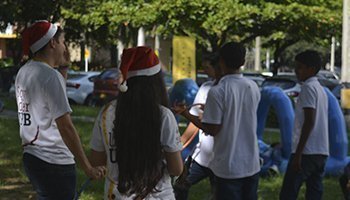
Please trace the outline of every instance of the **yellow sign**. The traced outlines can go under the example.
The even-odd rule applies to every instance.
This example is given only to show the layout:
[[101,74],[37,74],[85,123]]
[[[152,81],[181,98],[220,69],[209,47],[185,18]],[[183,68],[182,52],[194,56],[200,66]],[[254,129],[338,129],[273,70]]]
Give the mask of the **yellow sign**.
[[180,79],[187,78],[191,78],[195,81],[196,75],[196,65],[195,61],[196,57],[195,50],[195,41],[193,38],[181,36],[175,36],[174,35],[172,44],[173,48],[173,65],[172,69],[173,79],[173,83]]
[[89,59],[90,55],[90,51],[87,49],[85,49],[85,56],[84,54],[85,58],[85,59]]
[[8,39],[12,39],[17,38],[16,34],[8,34],[0,33],[0,38]]
[[350,109],[350,89],[342,89],[341,92],[341,102],[342,108],[349,109]]

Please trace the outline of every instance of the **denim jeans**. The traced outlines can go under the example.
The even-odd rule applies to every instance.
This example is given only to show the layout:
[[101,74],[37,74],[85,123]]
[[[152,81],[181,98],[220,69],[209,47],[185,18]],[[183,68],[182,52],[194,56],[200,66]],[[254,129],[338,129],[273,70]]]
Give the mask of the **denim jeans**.
[[252,176],[236,179],[226,179],[215,176],[216,190],[216,196],[217,200],[257,200],[258,198],[257,192],[259,179],[259,173],[256,174]]
[[305,200],[318,200],[322,199],[323,187],[322,180],[324,173],[324,168],[327,160],[327,156],[321,155],[302,155],[301,166],[302,170],[297,172],[291,168],[292,161],[294,157],[294,153],[290,157],[286,172],[284,178],[282,188],[280,194],[280,200],[293,200],[297,199],[300,188],[305,181],[306,183],[306,189]]
[[44,161],[28,153],[24,153],[23,158],[24,170],[36,192],[38,200],[71,200],[75,197],[76,177],[75,164],[67,165],[61,165],[51,164]]
[[189,170],[189,173],[187,177],[186,178],[186,183],[188,183],[188,187],[183,187],[179,188],[175,187],[175,192],[176,200],[187,200],[188,198],[188,193],[191,185],[193,185],[206,178],[209,177],[210,183],[213,191],[214,189],[214,176],[212,172],[209,168],[199,165],[196,161],[192,160]]

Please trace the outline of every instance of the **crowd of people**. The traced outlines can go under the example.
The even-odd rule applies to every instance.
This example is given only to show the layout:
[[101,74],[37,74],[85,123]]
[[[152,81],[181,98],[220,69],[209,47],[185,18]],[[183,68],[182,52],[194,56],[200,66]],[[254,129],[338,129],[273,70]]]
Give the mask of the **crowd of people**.
[[[212,199],[223,200],[258,200],[259,172],[261,168],[257,136],[257,110],[260,99],[260,91],[256,83],[242,76],[239,69],[245,64],[246,48],[242,43],[230,42],[223,45],[220,50],[205,58],[207,74],[214,79],[205,83],[200,87],[192,107],[182,104],[170,105],[162,75],[159,59],[150,47],[137,47],[124,49],[121,58],[119,84],[120,93],[117,99],[105,105],[98,115],[93,129],[90,143],[92,155],[88,156],[84,153],[78,134],[70,117],[72,110],[68,102],[65,87],[65,72],[67,68],[61,68],[69,63],[69,53],[65,44],[64,31],[58,26],[46,21],[38,21],[24,31],[22,35],[24,52],[30,58],[19,70],[15,83],[18,112],[23,151],[23,164],[26,173],[37,194],[38,199],[76,199],[76,161],[88,177],[95,179],[105,178],[104,199],[151,199],[178,200],[187,199],[190,187],[205,178],[209,177],[212,190]],[[307,50],[295,56],[297,78],[303,83],[296,107],[295,124],[293,131],[292,153],[280,192],[280,200],[296,199],[302,183],[306,183],[306,199],[322,199],[322,179],[326,160],[329,153],[328,143],[327,96],[315,76],[321,67],[321,57],[316,51]],[[186,170],[180,154],[184,146],[195,134],[199,134],[199,141],[189,158],[185,162]],[[181,137],[174,114],[182,115],[191,122]],[[172,177],[182,177],[173,184]]]

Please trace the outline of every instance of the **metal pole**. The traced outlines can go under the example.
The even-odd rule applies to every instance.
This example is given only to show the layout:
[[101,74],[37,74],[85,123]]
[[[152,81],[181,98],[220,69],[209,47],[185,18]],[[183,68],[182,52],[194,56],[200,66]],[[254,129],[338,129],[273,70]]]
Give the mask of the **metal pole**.
[[343,21],[342,40],[342,72],[341,81],[344,82],[350,82],[350,65],[349,67],[350,61],[350,54],[349,47],[350,49],[349,36],[349,15],[350,9],[349,4],[349,0],[343,0]]
[[269,49],[267,49],[266,54],[266,67],[267,71],[270,71],[270,53]]
[[[350,109],[350,65],[349,67],[350,61],[350,52],[349,48],[350,48],[349,34],[350,34],[349,30],[349,26],[350,20],[349,21],[350,9],[349,0],[343,0],[343,20],[342,41],[342,73],[341,80],[344,84],[345,86],[346,87],[341,90],[341,103],[343,108],[346,109]],[[348,121],[350,121],[350,115],[348,115],[347,120]]]
[[261,38],[258,36],[255,41],[256,41],[255,46],[255,53],[254,66],[254,70],[256,71],[260,71],[260,53],[261,49],[260,46],[261,42]]
[[333,36],[331,40],[331,51],[330,66],[330,71],[334,72],[335,55],[335,37]]
[[138,39],[137,46],[144,46],[145,44],[145,35],[143,27],[140,27],[138,31]]

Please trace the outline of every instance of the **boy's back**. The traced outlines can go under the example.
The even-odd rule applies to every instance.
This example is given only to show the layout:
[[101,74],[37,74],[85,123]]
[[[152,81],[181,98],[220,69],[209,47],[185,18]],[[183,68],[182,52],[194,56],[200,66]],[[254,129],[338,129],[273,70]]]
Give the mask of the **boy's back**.
[[220,81],[218,85],[213,87],[209,92],[204,113],[211,113],[209,118],[207,114],[203,116],[203,122],[214,123],[216,122],[222,124],[222,128],[219,133],[214,139],[214,158],[210,164],[210,167],[216,176],[229,179],[251,176],[258,172],[260,169],[258,158],[258,151],[256,131],[257,119],[256,112],[260,97],[260,91],[254,82],[245,78],[240,74],[231,74],[223,77]]

